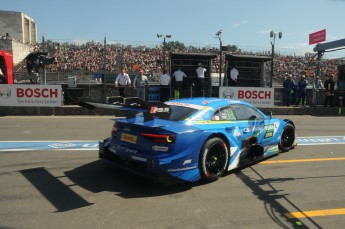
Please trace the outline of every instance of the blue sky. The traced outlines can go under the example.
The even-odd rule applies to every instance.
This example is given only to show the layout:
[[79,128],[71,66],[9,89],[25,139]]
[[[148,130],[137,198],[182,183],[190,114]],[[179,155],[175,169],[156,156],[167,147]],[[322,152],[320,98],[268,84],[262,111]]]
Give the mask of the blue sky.
[[248,48],[271,50],[269,31],[284,33],[282,39],[276,39],[276,50],[285,49],[311,51],[314,45],[309,45],[309,34],[323,29],[327,30],[326,42],[345,38],[345,0],[120,0],[100,0],[96,1],[90,0],[60,0],[56,1],[38,0],[31,1],[15,0],[0,0],[1,10],[22,12],[33,18],[37,25],[39,42],[44,32],[46,39],[54,40],[88,40],[103,41],[105,34],[108,41],[131,41],[147,43],[152,42],[161,42],[162,38],[157,38],[156,34],[169,34],[173,36],[166,41],[179,41],[186,44],[215,45],[220,43],[214,35],[218,30],[223,29],[222,40],[224,45],[230,44]]

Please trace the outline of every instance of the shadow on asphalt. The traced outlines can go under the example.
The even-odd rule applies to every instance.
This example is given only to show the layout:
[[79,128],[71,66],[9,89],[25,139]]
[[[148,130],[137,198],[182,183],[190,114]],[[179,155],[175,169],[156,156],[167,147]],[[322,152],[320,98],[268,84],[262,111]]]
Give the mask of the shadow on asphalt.
[[66,177],[67,177],[77,185],[94,193],[106,191],[113,192],[117,195],[124,198],[137,198],[167,195],[187,191],[193,187],[202,184],[201,182],[193,183],[184,183],[168,186],[158,183],[153,182],[148,179],[132,174],[117,168],[109,163],[98,159],[97,161],[87,164],[69,171],[65,172]]
[[123,198],[139,198],[174,194],[190,190],[191,188],[202,184],[201,182],[193,183],[184,183],[168,186],[159,183],[155,183],[149,180],[121,170],[106,162],[101,160],[98,160],[65,172],[65,176],[75,184],[71,185],[65,185],[60,179],[65,177],[63,176],[57,177],[52,174],[44,167],[33,168],[19,171],[57,210],[56,212],[63,212],[88,206],[93,204],[86,201],[83,197],[79,195],[70,188],[73,186],[79,186],[91,192],[96,193],[106,191],[114,193]]

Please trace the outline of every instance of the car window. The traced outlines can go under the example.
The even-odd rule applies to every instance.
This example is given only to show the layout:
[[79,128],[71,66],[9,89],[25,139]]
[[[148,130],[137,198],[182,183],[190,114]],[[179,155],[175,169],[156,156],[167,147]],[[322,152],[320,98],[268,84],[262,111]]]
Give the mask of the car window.
[[169,120],[176,121],[180,121],[184,120],[192,115],[198,111],[198,110],[193,108],[187,107],[178,106],[170,105],[171,109],[171,113],[169,119]]
[[254,108],[246,105],[244,104],[232,104],[230,106],[234,112],[238,120],[248,120],[259,119],[259,120],[264,118],[264,116]]
[[[182,121],[188,118],[200,110],[188,107],[177,106],[171,105],[170,104],[171,112],[168,118],[164,118],[153,114],[152,116],[156,118],[164,119],[174,121]],[[144,114],[145,113],[141,112],[135,115],[139,117],[144,116]]]
[[223,107],[215,111],[213,117],[212,115],[212,120],[215,121],[232,121],[236,120],[236,117],[232,109],[228,106],[227,107]]

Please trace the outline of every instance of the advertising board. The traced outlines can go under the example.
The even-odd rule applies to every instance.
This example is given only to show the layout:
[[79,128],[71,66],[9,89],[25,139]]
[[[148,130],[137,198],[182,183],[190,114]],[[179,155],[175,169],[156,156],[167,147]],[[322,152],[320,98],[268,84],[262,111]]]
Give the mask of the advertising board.
[[273,107],[274,105],[274,89],[272,88],[258,87],[220,87],[219,92],[219,97],[222,98],[241,100],[245,101],[257,107]]
[[0,106],[8,106],[43,107],[61,107],[62,103],[62,90],[61,85],[26,85],[14,84],[12,85],[0,84]]

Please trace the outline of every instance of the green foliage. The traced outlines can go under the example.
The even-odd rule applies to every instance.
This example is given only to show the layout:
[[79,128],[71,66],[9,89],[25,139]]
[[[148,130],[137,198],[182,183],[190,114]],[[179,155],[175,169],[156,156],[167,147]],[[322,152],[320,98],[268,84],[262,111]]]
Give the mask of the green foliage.
[[166,50],[169,51],[185,51],[187,49],[184,44],[185,43],[182,43],[178,41],[169,41],[171,42],[166,42]]

